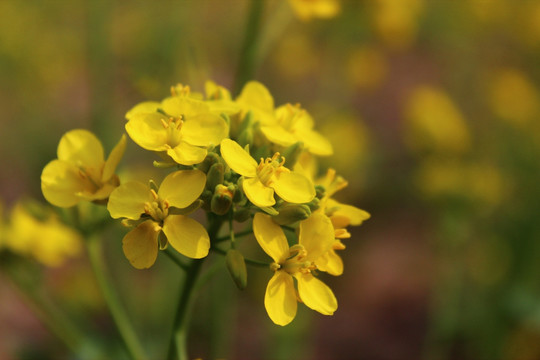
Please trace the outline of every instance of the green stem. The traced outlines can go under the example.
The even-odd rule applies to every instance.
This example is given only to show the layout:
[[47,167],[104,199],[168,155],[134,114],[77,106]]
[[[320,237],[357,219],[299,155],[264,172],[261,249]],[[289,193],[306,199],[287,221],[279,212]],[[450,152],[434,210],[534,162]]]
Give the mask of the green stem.
[[246,27],[244,40],[239,61],[234,89],[234,93],[237,94],[245,83],[253,78],[257,58],[258,40],[261,30],[261,22],[264,5],[264,0],[252,0],[249,11]]
[[164,250],[164,252],[171,261],[173,261],[178,267],[187,272],[189,270],[189,266],[187,265],[178,258],[171,249],[169,246],[168,248]]
[[104,259],[103,260],[101,242],[99,237],[91,236],[86,241],[88,249],[89,258],[96,277],[97,282],[103,294],[111,314],[119,332],[129,353],[133,359],[139,360],[147,358],[128,317],[112,285],[109,281],[109,277]]
[[[244,258],[245,263],[252,266],[261,267],[268,267],[272,264],[255,260]],[[228,253],[227,252],[219,248],[215,247],[211,247],[211,250],[222,255],[226,255]]]
[[[250,230],[247,230],[240,232],[234,234],[235,238],[237,238],[252,234],[253,233],[252,229],[248,229]],[[222,242],[231,239],[231,235],[230,234],[228,235],[216,238],[214,242],[215,243]]]

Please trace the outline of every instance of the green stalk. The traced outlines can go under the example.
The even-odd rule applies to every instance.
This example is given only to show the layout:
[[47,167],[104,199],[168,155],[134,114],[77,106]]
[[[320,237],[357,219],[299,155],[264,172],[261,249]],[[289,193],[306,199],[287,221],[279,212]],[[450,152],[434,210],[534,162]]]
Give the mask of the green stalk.
[[102,255],[102,248],[100,238],[95,236],[90,236],[86,242],[90,261],[98,284],[103,294],[114,321],[128,351],[132,359],[138,360],[147,359],[147,358],[130,321],[112,285],[109,280],[109,277],[104,259]]
[[234,85],[234,93],[237,94],[245,83],[253,78],[256,66],[259,36],[261,32],[261,22],[264,6],[264,0],[251,0],[251,3],[245,31],[244,40],[240,56],[236,76],[236,81]]

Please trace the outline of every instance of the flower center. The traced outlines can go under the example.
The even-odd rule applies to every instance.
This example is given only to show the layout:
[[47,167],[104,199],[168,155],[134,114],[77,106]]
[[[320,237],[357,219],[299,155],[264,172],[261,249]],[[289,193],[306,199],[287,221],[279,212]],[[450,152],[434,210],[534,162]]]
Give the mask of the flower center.
[[265,159],[261,158],[260,162],[256,169],[257,175],[259,179],[265,186],[269,186],[272,182],[273,175],[277,175],[282,172],[289,172],[289,170],[283,166],[285,162],[285,157],[281,156],[279,152],[276,152],[271,158],[269,157]]
[[310,261],[306,261],[307,252],[302,245],[297,244],[297,245],[292,246],[289,250],[290,257],[286,259],[283,263],[278,264],[273,262],[270,267],[273,271],[281,270],[285,271],[291,275],[295,273],[300,272],[305,274],[317,269],[316,265]]
[[177,146],[180,142],[182,137],[181,133],[181,129],[184,122],[182,117],[177,118],[173,117],[169,117],[168,120],[161,119],[162,126],[166,129],[167,133],[167,145],[173,148]]
[[170,206],[166,200],[160,199],[156,192],[151,188],[151,192],[154,198],[153,201],[147,202],[144,205],[144,210],[147,215],[151,216],[154,221],[158,222],[162,222],[168,215],[168,209]]
[[94,193],[104,186],[102,182],[101,183],[101,178],[96,171],[92,168],[85,167],[79,165],[79,170],[78,174],[80,178],[82,178],[85,183],[85,190],[91,193]]

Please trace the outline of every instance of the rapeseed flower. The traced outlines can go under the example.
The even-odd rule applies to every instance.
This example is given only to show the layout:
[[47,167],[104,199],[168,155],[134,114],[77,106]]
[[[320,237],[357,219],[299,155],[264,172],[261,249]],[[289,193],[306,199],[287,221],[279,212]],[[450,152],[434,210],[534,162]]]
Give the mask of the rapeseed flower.
[[[208,254],[210,243],[208,233],[201,224],[179,212],[190,212],[189,208],[198,198],[204,189],[206,181],[206,175],[198,170],[181,170],[169,174],[162,182],[157,192],[148,185],[135,181],[125,183],[112,192],[107,207],[111,216],[116,219],[123,218],[134,221],[143,220],[123,238],[123,250],[125,255],[134,267],[139,269],[148,268],[154,264],[158,253],[158,248],[163,248],[169,244],[180,253],[191,258],[203,258]],[[166,238],[160,238],[161,234]]]
[[338,0],[288,0],[295,14],[299,19],[303,21],[307,21],[316,18],[331,18],[336,16],[340,11],[340,4]]
[[274,192],[281,198],[286,201],[292,203],[306,203],[312,200],[315,195],[314,187],[311,181],[303,175],[291,171],[284,166],[285,159],[277,153],[271,158],[261,159],[259,164],[252,158],[250,154],[234,141],[229,139],[224,139],[221,143],[221,155],[230,168],[244,177],[242,187],[248,199],[255,205],[259,207],[268,207],[273,206],[276,202],[274,198]]
[[58,159],[49,162],[43,170],[41,177],[41,184],[42,192],[46,200],[52,204],[61,207],[72,207],[82,200],[98,201],[107,199],[112,191],[119,185],[119,180],[115,173],[116,168],[122,157],[126,146],[126,139],[124,134],[105,161],[104,156],[104,151],[101,143],[94,134],[89,131],[81,129],[68,131],[61,139],[57,151]]
[[[289,247],[286,237],[281,228],[273,222],[270,216],[262,213],[256,213],[253,222],[253,231],[260,246],[275,261],[270,265],[274,273],[267,286],[265,296],[265,307],[269,316],[274,323],[284,326],[293,320],[297,311],[297,299],[301,300],[308,307],[325,315],[332,315],[337,309],[337,301],[331,289],[312,274],[317,269],[316,260],[331,247],[334,240],[334,232],[331,222],[326,216],[316,213],[300,223],[299,228],[299,241],[297,245]],[[298,294],[295,288],[293,279],[296,279]]]
[[220,141],[228,135],[228,126],[224,119],[212,112],[210,108],[205,102],[189,96],[189,90],[174,90],[175,95],[164,99],[161,103],[153,102],[144,102],[134,107],[126,114],[127,122],[125,128],[132,140],[144,149],[165,154],[178,164],[187,165],[193,165],[202,162],[208,153],[207,148],[218,145]]

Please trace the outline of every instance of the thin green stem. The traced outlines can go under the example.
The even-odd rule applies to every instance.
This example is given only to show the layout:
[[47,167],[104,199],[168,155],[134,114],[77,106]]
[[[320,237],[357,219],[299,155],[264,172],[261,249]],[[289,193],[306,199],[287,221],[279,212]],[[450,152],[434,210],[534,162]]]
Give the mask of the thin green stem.
[[251,0],[251,2],[245,30],[244,39],[237,70],[234,92],[237,94],[245,83],[253,77],[255,71],[256,65],[258,46],[258,39],[261,32],[261,23],[264,6],[264,0]]
[[[243,231],[234,234],[235,238],[237,238],[249,235],[253,233],[252,229],[247,230]],[[225,241],[230,239],[231,238],[230,234],[228,235],[216,238],[214,242],[215,243],[217,243]]]
[[[250,259],[244,258],[245,263],[252,266],[261,267],[268,267],[272,264],[268,263]],[[222,255],[226,255],[227,253],[226,251],[216,247],[211,247],[211,250],[217,253]]]
[[90,236],[86,242],[88,249],[89,258],[96,277],[97,282],[103,294],[114,321],[128,351],[131,357],[136,360],[141,360],[147,358],[132,325],[112,285],[109,281],[109,277],[104,259],[102,253],[101,238],[94,236]]
[[228,214],[230,214],[229,219],[229,233],[231,244],[231,248],[234,249],[235,249],[236,245],[235,240],[235,235],[233,227],[233,213],[232,211]]
[[189,269],[189,266],[187,265],[179,259],[170,247],[168,247],[168,248],[164,250],[165,255],[179,267],[184,271],[186,271],[186,273]]

